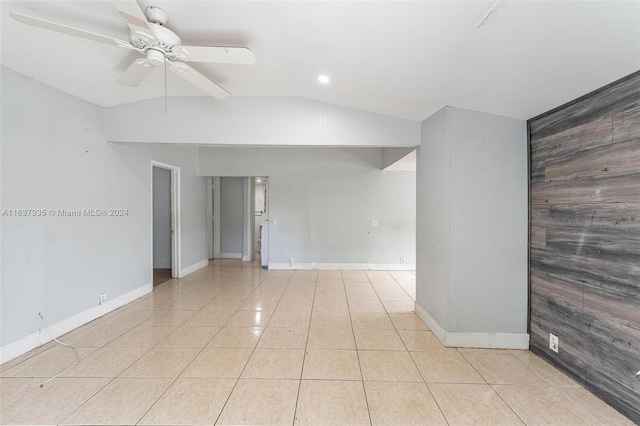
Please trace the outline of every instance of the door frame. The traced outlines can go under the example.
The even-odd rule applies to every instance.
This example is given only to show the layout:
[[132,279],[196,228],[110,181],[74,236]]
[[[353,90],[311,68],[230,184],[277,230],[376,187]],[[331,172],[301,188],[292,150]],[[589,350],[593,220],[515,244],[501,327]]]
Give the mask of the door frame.
[[243,177],[243,222],[242,261],[252,261],[254,254],[253,252],[254,248],[253,241],[254,237],[255,217],[255,177]]
[[206,224],[207,240],[207,255],[209,260],[214,259],[214,238],[213,233],[215,227],[213,223],[214,216],[213,209],[214,204],[213,195],[214,190],[213,181],[213,177],[206,177],[206,199],[207,205],[206,216],[207,220]]
[[151,160],[150,174],[151,180],[151,233],[151,245],[150,249],[151,255],[151,269],[153,272],[153,168],[156,167],[171,171],[171,183],[170,187],[171,207],[171,251],[172,263],[171,272],[172,278],[177,278],[181,277],[181,238],[180,225],[181,221],[180,185],[180,167],[154,160]]
[[220,219],[221,221],[220,212],[221,208],[220,203],[220,177],[207,177],[207,235],[208,257],[210,259],[220,259]]

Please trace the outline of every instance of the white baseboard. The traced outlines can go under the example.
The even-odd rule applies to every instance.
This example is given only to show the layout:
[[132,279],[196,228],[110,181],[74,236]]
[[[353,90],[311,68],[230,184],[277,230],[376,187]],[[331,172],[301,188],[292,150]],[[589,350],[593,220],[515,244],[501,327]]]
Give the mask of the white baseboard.
[[529,342],[530,338],[529,334],[472,332],[466,333],[450,333],[445,331],[429,313],[416,302],[414,308],[417,315],[421,318],[434,334],[445,346],[450,347],[483,348],[506,349],[529,349]]
[[413,264],[369,264],[369,270],[385,270],[406,271],[415,271],[417,265]]
[[415,264],[381,264],[359,263],[295,263],[291,264],[287,263],[278,263],[270,262],[268,265],[268,269],[281,270],[285,269],[292,270],[372,270],[415,270]]
[[242,258],[241,258],[243,262],[247,262],[252,260],[251,259],[250,256],[243,255]]
[[427,326],[440,341],[446,346],[445,342],[446,340],[446,332],[439,324],[423,307],[416,302],[414,304],[414,310],[416,314],[420,317]]
[[242,259],[242,253],[220,253],[220,258],[225,259]]
[[194,264],[182,269],[178,274],[179,278],[181,278],[197,270],[207,266],[209,262],[209,260],[208,259],[204,259]]
[[455,347],[478,348],[514,349],[525,350],[529,349],[529,341],[530,337],[528,334],[502,333],[447,333],[447,346]]
[[327,263],[323,264],[315,263],[295,263],[291,264],[287,263],[279,263],[269,262],[268,269],[281,270],[312,270],[316,269],[331,270],[338,270],[342,269],[357,270],[362,270],[367,269],[367,264],[351,263],[347,264],[337,263]]
[[[118,308],[139,298],[152,291],[154,285],[150,283],[110,300],[105,304],[96,306],[59,322],[48,326],[52,335],[56,338]],[[8,344],[0,348],[0,364],[4,363],[46,343],[52,340],[52,338],[43,327],[41,329],[17,341]]]

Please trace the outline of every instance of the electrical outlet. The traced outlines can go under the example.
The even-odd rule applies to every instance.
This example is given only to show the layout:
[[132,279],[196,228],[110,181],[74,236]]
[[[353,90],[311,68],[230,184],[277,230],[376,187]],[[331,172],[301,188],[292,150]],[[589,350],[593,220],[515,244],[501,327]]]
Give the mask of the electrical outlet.
[[559,347],[559,340],[558,336],[551,333],[550,332],[549,347],[550,349],[557,353],[558,353]]
[[405,258],[401,257],[403,258],[400,258],[400,264],[405,264]]
[[273,219],[272,224],[274,225],[272,226],[276,226],[278,225],[278,221],[277,219]]
[[106,293],[101,293],[100,296],[100,305],[102,305],[106,303],[107,302],[107,298]]
[[290,256],[289,261],[290,266],[292,266],[293,262],[293,258],[291,257]]

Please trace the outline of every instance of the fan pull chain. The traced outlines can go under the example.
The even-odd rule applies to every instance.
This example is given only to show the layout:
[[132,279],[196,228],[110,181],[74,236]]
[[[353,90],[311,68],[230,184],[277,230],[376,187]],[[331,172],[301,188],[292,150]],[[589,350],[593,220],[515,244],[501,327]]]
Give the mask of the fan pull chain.
[[167,72],[167,63],[165,60],[164,65],[164,76],[165,102],[165,115],[167,115]]

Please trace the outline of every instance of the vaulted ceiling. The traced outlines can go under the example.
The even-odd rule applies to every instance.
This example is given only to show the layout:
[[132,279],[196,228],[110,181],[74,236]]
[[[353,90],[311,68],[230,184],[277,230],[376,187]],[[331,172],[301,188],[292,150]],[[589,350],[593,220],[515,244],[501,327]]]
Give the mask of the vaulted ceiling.
[[[248,46],[258,59],[255,65],[197,64],[193,67],[237,96],[297,96],[419,121],[446,105],[527,119],[640,69],[640,1],[410,1],[315,1],[141,1],[139,6],[158,6],[170,13],[168,25],[188,45]],[[8,17],[14,11],[128,41],[128,29],[110,1],[2,1],[1,8],[2,64],[65,92],[101,106],[112,106],[166,95],[171,96],[203,96],[203,92],[176,76],[159,68],[137,88],[119,86],[116,82],[138,53],[21,24]],[[320,85],[316,77],[323,72],[332,78],[329,85]]]

